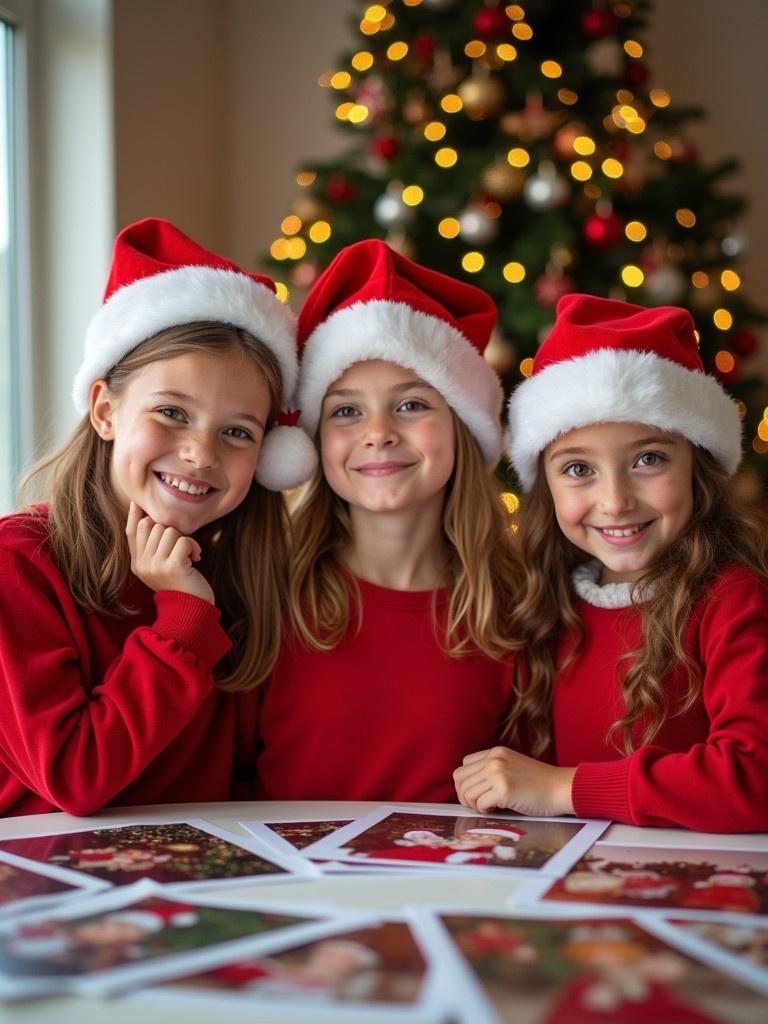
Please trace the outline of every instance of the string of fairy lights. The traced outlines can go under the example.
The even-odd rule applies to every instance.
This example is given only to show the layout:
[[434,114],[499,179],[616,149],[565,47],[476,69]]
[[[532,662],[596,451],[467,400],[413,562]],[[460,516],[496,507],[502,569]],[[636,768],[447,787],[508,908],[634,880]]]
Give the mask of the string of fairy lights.
[[[615,187],[636,188],[655,173],[649,164],[684,161],[689,143],[654,118],[673,102],[669,92],[661,87],[645,90],[644,44],[615,32],[590,31],[589,62],[596,74],[610,76],[620,64],[627,69],[621,85],[601,119],[602,134],[591,131],[571,111],[581,101],[562,60],[546,57],[535,62],[541,81],[547,84],[548,108],[537,90],[529,91],[523,110],[506,111],[507,95],[497,73],[524,58],[536,35],[522,4],[486,4],[472,20],[477,34],[462,47],[471,71],[458,70],[448,51],[437,49],[430,55],[431,104],[416,94],[406,97],[401,119],[430,146],[428,158],[446,177],[461,171],[464,153],[452,127],[464,117],[474,122],[497,117],[512,139],[506,152],[498,152],[481,174],[482,198],[461,209],[434,218],[434,231],[443,239],[469,243],[456,257],[464,273],[475,274],[486,268],[488,246],[496,239],[505,202],[521,197],[532,211],[561,207],[579,192],[593,207],[582,228],[588,245],[604,250],[626,240],[637,248],[638,256],[617,266],[615,285],[631,300],[633,291],[643,288],[659,303],[672,302],[690,290],[690,302],[723,336],[713,362],[727,384],[740,356],[752,354],[728,343],[736,321],[728,300],[742,288],[742,277],[728,262],[743,255],[745,242],[736,231],[721,241],[723,259],[717,267],[710,258],[700,269],[690,269],[690,246],[686,250],[688,269],[680,268],[685,241],[655,243],[654,259],[647,258],[652,229],[641,219],[617,216],[612,200]],[[319,86],[340,94],[334,115],[341,124],[370,132],[382,119],[381,62],[391,69],[414,57],[419,40],[398,38],[398,7],[451,8],[457,0],[391,0],[366,6],[357,25],[364,42],[343,67],[319,76]],[[320,248],[334,238],[333,208],[310,193],[298,197],[269,250],[274,261],[290,263],[289,280],[299,288],[312,284],[318,266],[307,258],[309,244]],[[426,180],[388,180],[384,172],[381,192],[371,210],[377,223],[390,229],[389,241],[406,252],[405,230],[430,198]],[[505,287],[514,288],[530,281],[531,268],[521,259],[509,259],[498,267]],[[700,218],[694,203],[672,210],[677,239],[695,230]],[[617,23],[633,15],[632,3],[610,0],[587,14]],[[376,156],[381,167],[398,155],[401,144],[394,135],[378,137]],[[768,454],[768,406],[751,442],[756,454]],[[553,247],[554,274],[564,277],[570,256],[566,246]],[[639,169],[636,143],[621,153],[621,139],[640,140],[645,134],[643,167]],[[295,177],[300,188],[310,190],[317,178],[316,171],[304,170]],[[530,375],[533,359],[525,355],[516,365],[522,377]],[[541,141],[551,139],[552,158],[541,157]],[[286,302],[289,288],[280,282],[277,293]],[[743,418],[748,409],[739,401]]]

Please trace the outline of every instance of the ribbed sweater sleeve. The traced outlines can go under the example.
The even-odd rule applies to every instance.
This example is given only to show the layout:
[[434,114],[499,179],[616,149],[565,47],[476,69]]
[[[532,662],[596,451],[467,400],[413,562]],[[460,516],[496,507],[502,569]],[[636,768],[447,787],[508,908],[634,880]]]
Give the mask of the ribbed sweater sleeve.
[[[654,744],[642,746],[629,756],[612,760],[586,756],[577,767],[572,790],[575,814],[602,817],[637,825],[682,826],[706,832],[768,831],[768,585],[747,570],[733,569],[725,573],[694,611],[686,643],[702,674],[700,703],[681,716],[670,716]],[[582,679],[590,666],[581,666]]]
[[213,690],[212,668],[231,646],[215,607],[196,597],[171,591],[156,594],[156,619],[131,630],[100,677],[93,673],[92,664],[115,644],[109,624],[77,607],[51,560],[40,551],[31,556],[0,543],[0,761],[10,774],[49,803],[78,816],[97,810],[137,778],[192,719]]

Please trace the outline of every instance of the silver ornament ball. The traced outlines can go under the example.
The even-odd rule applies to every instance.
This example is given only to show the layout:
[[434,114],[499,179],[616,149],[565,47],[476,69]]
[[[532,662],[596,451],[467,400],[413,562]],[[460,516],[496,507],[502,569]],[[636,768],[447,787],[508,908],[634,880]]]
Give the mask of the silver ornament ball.
[[459,217],[459,225],[460,235],[463,240],[474,245],[486,245],[495,239],[498,233],[498,225],[496,221],[486,215],[482,210],[469,209],[462,212]]
[[400,196],[387,191],[374,202],[373,213],[376,221],[384,227],[397,227],[408,223],[413,219],[415,212],[414,208],[405,204]]

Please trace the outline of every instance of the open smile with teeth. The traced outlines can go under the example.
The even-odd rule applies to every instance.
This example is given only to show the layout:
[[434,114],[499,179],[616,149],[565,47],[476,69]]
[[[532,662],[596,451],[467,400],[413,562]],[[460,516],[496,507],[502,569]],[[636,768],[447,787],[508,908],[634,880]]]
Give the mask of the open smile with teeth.
[[213,488],[208,485],[196,485],[181,478],[161,472],[157,474],[160,480],[168,486],[178,489],[180,492],[195,496],[202,496],[208,494]]
[[602,528],[598,527],[598,532],[608,537],[619,538],[629,537],[641,532],[646,529],[649,523],[642,524],[623,528]]

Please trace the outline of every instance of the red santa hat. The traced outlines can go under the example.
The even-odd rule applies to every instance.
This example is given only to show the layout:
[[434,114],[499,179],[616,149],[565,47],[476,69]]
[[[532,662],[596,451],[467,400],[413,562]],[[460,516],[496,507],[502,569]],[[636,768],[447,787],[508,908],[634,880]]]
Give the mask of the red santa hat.
[[323,398],[330,385],[351,365],[365,360],[385,360],[408,368],[438,391],[476,439],[486,461],[494,466],[501,453],[500,417],[502,394],[498,377],[482,357],[496,320],[496,309],[489,295],[476,287],[424,267],[400,255],[378,239],[357,242],[341,250],[309,291],[299,316],[298,331],[301,360],[299,399],[302,426],[313,436],[317,430]]
[[121,922],[134,925],[143,931],[149,933],[155,932],[167,927],[191,927],[198,923],[199,917],[195,907],[191,905],[176,903],[159,903],[144,907],[139,906],[114,912],[108,915],[109,920]]
[[531,376],[516,388],[509,402],[508,454],[525,491],[534,484],[539,456],[550,442],[572,429],[602,422],[644,423],[668,432],[680,433],[694,445],[707,449],[730,475],[737,469],[741,455],[741,424],[737,406],[712,375],[706,375],[698,350],[692,317],[686,309],[666,306],[650,308],[589,295],[569,294],[558,301],[556,323],[536,354]]
[[506,826],[484,827],[482,826],[466,829],[463,835],[479,834],[510,838],[517,842],[523,836],[527,834],[525,829],[510,825]]
[[[72,398],[79,413],[87,413],[91,385],[138,345],[168,327],[213,320],[244,329],[264,343],[275,356],[280,367],[286,404],[294,395],[298,371],[294,315],[276,296],[274,282],[265,275],[244,271],[234,263],[203,248],[168,221],[149,217],[123,228],[115,241],[112,263],[102,305],[86,329],[84,358],[75,378]],[[297,486],[311,475],[317,460],[314,446],[293,426],[283,425],[271,428],[263,442],[256,474],[257,480],[272,491]]]

